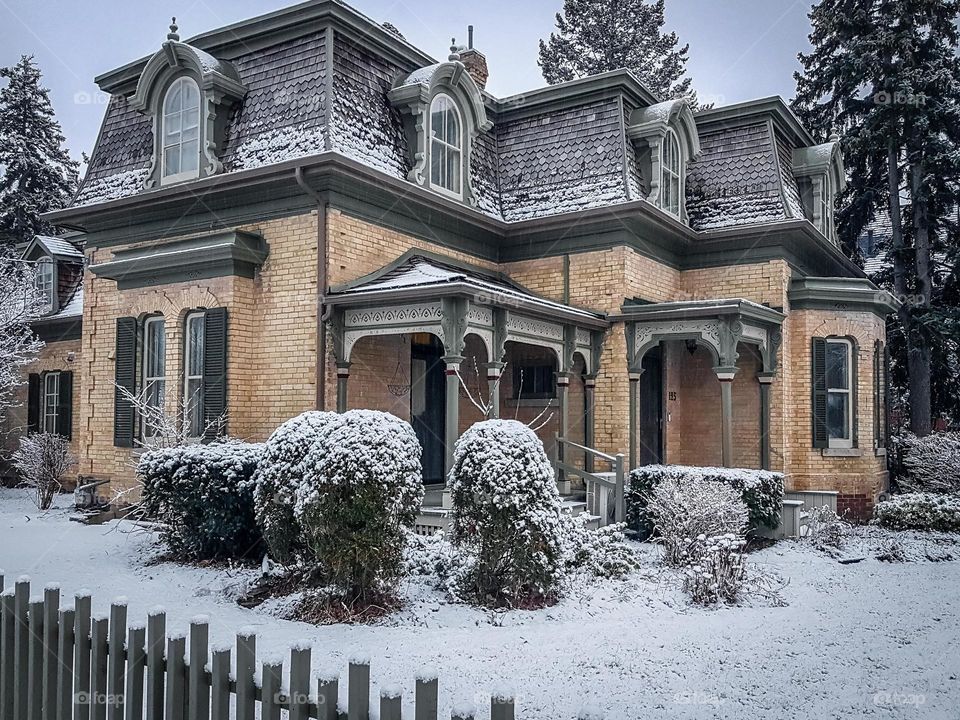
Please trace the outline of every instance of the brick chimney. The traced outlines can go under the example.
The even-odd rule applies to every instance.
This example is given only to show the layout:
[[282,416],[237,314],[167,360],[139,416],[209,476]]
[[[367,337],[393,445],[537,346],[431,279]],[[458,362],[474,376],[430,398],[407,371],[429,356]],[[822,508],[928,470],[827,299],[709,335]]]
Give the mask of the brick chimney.
[[459,51],[460,60],[465,66],[468,72],[481,90],[485,88],[486,83],[489,76],[486,58],[483,54],[474,48],[473,43],[473,27],[471,24],[468,28],[468,45],[466,49]]

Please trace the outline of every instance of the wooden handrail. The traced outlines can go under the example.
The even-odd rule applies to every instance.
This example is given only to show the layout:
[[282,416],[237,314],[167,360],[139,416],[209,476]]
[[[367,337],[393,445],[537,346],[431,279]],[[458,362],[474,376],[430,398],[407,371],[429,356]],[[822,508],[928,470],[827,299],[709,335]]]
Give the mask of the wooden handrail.
[[[614,521],[618,523],[625,522],[626,518],[625,493],[626,473],[625,455],[621,453],[611,455],[564,438],[556,433],[556,441],[560,450],[556,464],[558,469],[593,481],[614,489]],[[569,446],[601,459],[610,463],[615,478],[613,483],[593,472],[573,466],[564,461],[563,446]]]

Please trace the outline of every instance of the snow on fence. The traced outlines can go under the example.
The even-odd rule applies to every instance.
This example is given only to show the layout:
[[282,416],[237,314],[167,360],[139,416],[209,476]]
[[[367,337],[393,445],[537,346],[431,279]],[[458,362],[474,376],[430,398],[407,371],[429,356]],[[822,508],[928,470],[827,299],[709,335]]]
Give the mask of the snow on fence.
[[[256,679],[257,637],[253,630],[242,630],[236,635],[235,672],[231,672],[233,659],[230,646],[210,646],[208,620],[199,616],[190,622],[189,636],[166,632],[166,616],[160,608],[150,612],[146,624],[128,623],[126,601],[121,598],[112,603],[108,614],[91,614],[91,595],[83,590],[75,595],[75,604],[61,607],[59,587],[48,584],[41,596],[30,596],[30,578],[22,577],[0,595],[0,720],[254,720],[280,720],[282,712],[291,720],[368,720],[370,713],[370,659],[352,658],[347,675],[347,709],[338,708],[338,677],[335,673],[311,678],[311,651],[307,644],[292,647],[287,680],[285,684],[282,658],[262,659],[260,682]],[[415,720],[435,720],[438,716],[438,680],[435,673],[420,673],[415,686]],[[379,719],[400,720],[402,695],[400,687],[385,687],[380,690]],[[491,698],[490,720],[514,720],[514,697],[502,693]],[[452,720],[474,720],[473,708],[454,707]],[[0,592],[5,587],[0,571]]]

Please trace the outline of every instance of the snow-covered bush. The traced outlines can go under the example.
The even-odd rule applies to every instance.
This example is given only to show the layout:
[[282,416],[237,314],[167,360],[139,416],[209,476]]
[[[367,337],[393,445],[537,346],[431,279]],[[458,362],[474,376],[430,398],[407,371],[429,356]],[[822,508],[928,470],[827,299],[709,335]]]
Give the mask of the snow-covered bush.
[[664,549],[664,560],[668,565],[679,566],[696,564],[702,556],[709,538],[730,534],[741,536],[745,533],[748,519],[748,511],[739,491],[729,485],[701,478],[683,480],[668,476],[657,484],[650,493],[646,510],[654,525],[657,534]]
[[774,529],[779,526],[784,493],[783,474],[778,472],[733,468],[700,467],[673,465],[650,465],[637,468],[630,473],[628,487],[625,494],[627,509],[627,525],[640,533],[642,537],[648,537],[653,529],[653,523],[647,510],[647,503],[652,491],[667,478],[683,483],[699,480],[728,485],[738,491],[749,512],[749,525],[751,530],[763,527]]
[[71,467],[75,465],[76,461],[69,448],[69,441],[60,435],[48,433],[39,433],[20,438],[19,448],[13,453],[11,459],[22,480],[20,484],[33,490],[35,504],[41,510],[49,510],[55,496],[62,488],[61,480]]
[[530,428],[515,420],[487,420],[473,425],[457,441],[450,475],[453,506],[451,529],[452,542],[468,557],[459,568],[456,583],[458,595],[464,599],[482,604],[515,606],[541,603],[555,597],[564,569],[565,527],[553,469],[538,437]]
[[182,557],[194,559],[259,557],[262,553],[262,537],[254,516],[253,496],[254,486],[253,478],[263,445],[230,441],[220,443],[157,449],[145,452],[140,458],[137,470],[142,486],[141,507],[147,516],[154,518],[163,524],[162,536],[173,552]]
[[303,459],[303,475],[295,490],[295,516],[302,530],[307,559],[319,567],[327,581],[343,595],[346,602],[363,604],[387,591],[403,570],[402,559],[408,529],[414,525],[423,495],[421,472],[421,447],[410,424],[388,413],[366,410],[352,410],[328,419],[320,438],[313,442]]
[[446,538],[443,532],[438,532],[432,535],[426,536],[417,535],[411,531],[407,535],[407,540],[404,553],[404,565],[406,573],[410,575],[435,576],[443,582],[447,579],[456,565],[456,552],[451,544]]
[[830,506],[825,505],[818,508],[813,508],[808,512],[806,524],[804,528],[804,537],[808,539],[819,549],[829,551],[837,550],[841,548],[850,525],[836,514]]
[[614,524],[596,529],[587,529],[583,515],[569,518],[567,541],[567,558],[566,562],[568,569],[586,571],[597,577],[606,578],[623,577],[639,567],[639,560],[636,552],[625,539],[625,524]]
[[306,471],[304,462],[308,453],[321,439],[324,433],[336,423],[339,416],[333,413],[317,411],[308,411],[286,421],[277,428],[266,441],[255,477],[255,513],[271,558],[281,563],[291,563],[303,549],[302,532],[294,512],[295,491]]
[[904,449],[903,462],[904,472],[898,484],[905,490],[911,492],[922,492],[960,494],[960,431],[959,432],[935,433],[923,437],[907,435],[902,438]]
[[693,602],[700,605],[710,605],[718,602],[735,603],[746,580],[745,540],[741,535],[727,533],[719,536],[707,537],[701,536],[698,540],[702,547],[700,556],[696,563],[684,569],[683,588],[690,596]]
[[905,530],[909,529],[960,532],[960,498],[942,494],[918,492],[892,496],[889,500],[878,503],[874,509],[874,524],[896,530]]

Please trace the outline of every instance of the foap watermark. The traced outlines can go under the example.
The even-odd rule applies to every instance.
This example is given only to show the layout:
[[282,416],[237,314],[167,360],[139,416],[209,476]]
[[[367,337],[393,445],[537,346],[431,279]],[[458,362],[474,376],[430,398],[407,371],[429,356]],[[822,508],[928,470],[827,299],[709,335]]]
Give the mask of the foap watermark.
[[105,105],[109,103],[111,99],[111,95],[100,91],[91,92],[85,91],[80,91],[75,93],[73,99],[75,105]]
[[495,305],[516,307],[520,307],[522,303],[521,299],[511,294],[502,291],[494,290],[485,290],[477,293],[474,297],[474,302],[479,305]]
[[916,94],[902,91],[896,91],[892,92],[884,91],[879,91],[872,96],[874,104],[890,106],[891,105],[925,107],[927,99],[925,95],[921,93]]
[[125,695],[117,693],[108,693],[96,691],[82,691],[74,694],[74,704],[82,706],[113,707],[122,706],[125,702]]
[[889,293],[885,292],[876,293],[875,300],[881,302],[890,296],[900,303],[909,307],[923,307],[926,303],[926,296],[922,294],[918,293],[911,294],[907,293],[897,294],[899,293]]
[[918,707],[925,704],[925,694],[921,693],[915,693],[898,690],[888,690],[874,693],[872,697],[873,705],[890,707],[895,706],[907,706]]

